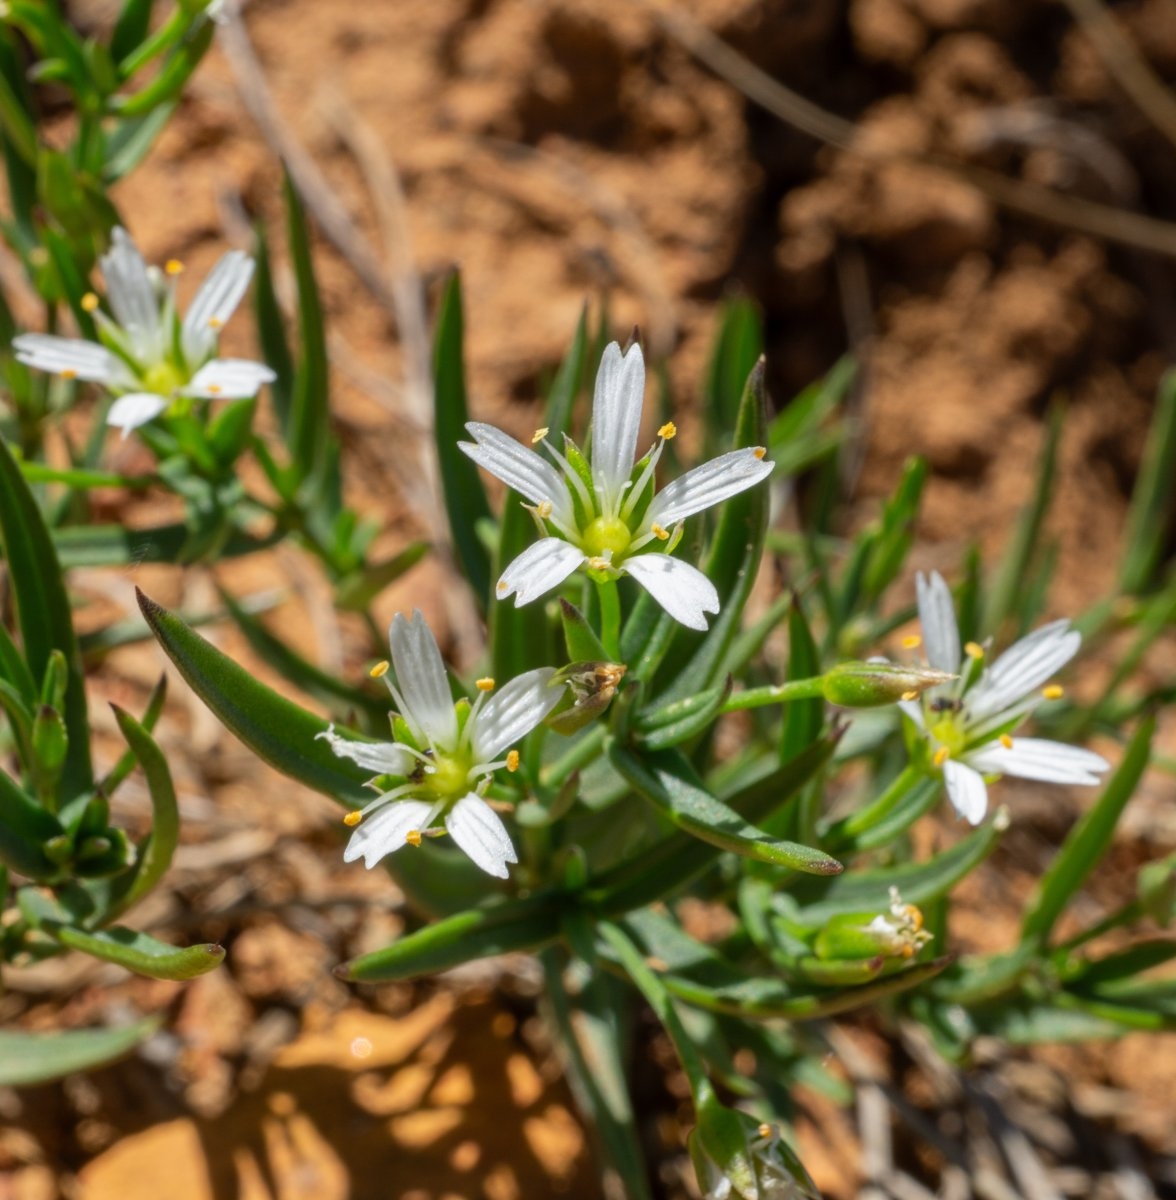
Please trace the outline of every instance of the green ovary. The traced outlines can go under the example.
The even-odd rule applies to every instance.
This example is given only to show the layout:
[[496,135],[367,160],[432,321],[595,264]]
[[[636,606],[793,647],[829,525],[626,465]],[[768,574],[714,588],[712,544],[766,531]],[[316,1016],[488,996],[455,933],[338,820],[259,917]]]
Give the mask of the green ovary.
[[592,521],[584,530],[582,536],[582,547],[591,557],[602,557],[610,552],[613,559],[619,558],[628,548],[632,539],[631,533],[627,525],[618,518],[599,517]]
[[185,384],[186,380],[180,371],[171,363],[164,361],[152,365],[142,376],[142,382],[144,391],[163,396],[168,396],[172,395]]
[[930,735],[939,745],[945,747],[952,757],[956,757],[965,750],[967,743],[966,733],[959,723],[950,717],[945,717],[929,728]]
[[441,799],[458,799],[472,790],[468,778],[471,763],[464,756],[437,755],[433,761],[433,771],[425,775],[421,789],[422,797]]

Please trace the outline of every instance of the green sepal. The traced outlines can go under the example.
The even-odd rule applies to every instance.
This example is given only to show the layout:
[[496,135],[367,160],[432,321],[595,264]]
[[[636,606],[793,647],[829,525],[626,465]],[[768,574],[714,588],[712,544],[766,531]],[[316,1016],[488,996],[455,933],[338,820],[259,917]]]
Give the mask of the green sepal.
[[569,662],[591,661],[608,661],[608,656],[603,645],[581,610],[561,596],[559,600],[561,618]]

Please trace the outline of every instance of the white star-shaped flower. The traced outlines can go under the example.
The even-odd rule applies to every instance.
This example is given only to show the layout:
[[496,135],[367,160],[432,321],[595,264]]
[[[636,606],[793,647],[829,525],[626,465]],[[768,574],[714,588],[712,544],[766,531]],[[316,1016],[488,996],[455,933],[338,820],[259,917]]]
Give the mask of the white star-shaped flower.
[[240,399],[254,396],[262,385],[277,377],[269,367],[253,361],[215,358],[219,333],[244,296],[254,270],[253,260],[242,251],[230,251],[217,262],[181,320],[176,308],[174,281],[183,265],[171,260],[162,272],[148,267],[130,235],[120,227],[113,229],[110,249],[100,260],[111,316],[100,309],[98,297],[90,292],[82,303],[98,322],[99,343],[47,334],[22,334],[13,340],[17,360],[36,369],[98,383],[118,397],[110,410],[107,422],[126,433],[158,416],[182,398]]
[[673,618],[692,629],[707,629],[706,613],[719,612],[719,594],[706,576],[691,564],[670,556],[686,519],[766,479],[773,469],[761,446],[729,452],[690,471],[657,492],[654,473],[665,444],[677,431],[671,421],[660,427],[656,444],[638,461],[634,461],[643,405],[645,371],[641,347],[635,344],[624,355],[616,342],[606,347],[596,381],[593,406],[590,455],[586,455],[567,437],[562,452],[546,441],[547,429],[537,431],[532,444],[541,444],[547,458],[492,426],[472,421],[466,425],[475,442],[459,444],[469,457],[523,496],[545,535],[507,566],[496,586],[499,600],[514,595],[516,606],[534,601],[583,566],[609,579],[625,573],[634,577]]
[[472,706],[464,699],[455,704],[437,643],[419,611],[409,620],[397,613],[389,630],[394,683],[384,663],[374,673],[385,677],[399,714],[393,726],[398,740],[389,743],[361,742],[344,738],[332,727],[316,736],[326,739],[335,753],[374,773],[373,780],[395,777],[364,810],[348,814],[347,823],[357,825],[343,856],[348,863],[362,857],[368,868],[406,844],[419,845],[423,837],[448,833],[478,867],[496,877],[507,878],[507,864],[518,861],[509,835],[500,817],[483,797],[497,769],[517,770],[518,752],[509,748],[533,730],[559,702],[563,689],[549,686],[555,670],[545,667],[522,674],[495,692],[491,679],[478,681],[478,695]]
[[958,813],[973,825],[981,823],[987,810],[986,777],[1009,775],[1037,781],[1062,784],[1095,785],[1109,764],[1095,752],[1049,740],[1011,736],[1043,699],[1061,697],[1061,687],[1044,685],[1077,654],[1082,638],[1065,618],[1046,625],[1021,639],[985,667],[985,649],[972,642],[962,649],[950,590],[938,572],[917,576],[917,594],[923,644],[930,667],[958,674],[957,681],[927,690],[919,700],[902,701],[900,705],[930,742],[934,767],[941,769],[950,800]]

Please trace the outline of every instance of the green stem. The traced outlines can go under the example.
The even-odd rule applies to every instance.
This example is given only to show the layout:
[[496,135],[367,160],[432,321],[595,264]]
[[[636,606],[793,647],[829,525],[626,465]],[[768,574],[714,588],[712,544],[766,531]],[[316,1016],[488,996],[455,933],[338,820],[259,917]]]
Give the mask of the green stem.
[[1054,953],[1068,954],[1107,932],[1146,916],[1143,905],[1137,900],[1132,900],[1110,914],[1091,927],[1057,946]]
[[598,725],[579,739],[566,753],[542,770],[540,777],[541,786],[546,789],[557,789],[576,771],[586,766],[601,754],[605,732],[604,728]]
[[621,624],[621,612],[619,594],[616,580],[610,579],[605,581],[595,580],[601,613],[601,641],[611,662],[621,662],[620,640]]
[[744,690],[731,695],[719,711],[726,713],[762,707],[804,699],[819,698],[823,696],[824,676],[809,678]]
[[883,793],[869,804],[831,827],[823,841],[825,845],[836,846],[865,832],[890,814],[893,810],[924,775],[924,770],[913,764],[908,764]]
[[689,1083],[696,1108],[712,1098],[713,1090],[702,1059],[679,1016],[669,992],[655,972],[648,966],[645,957],[619,927],[607,922],[601,922],[597,927],[602,937],[612,946],[631,980],[641,992],[670,1037]]

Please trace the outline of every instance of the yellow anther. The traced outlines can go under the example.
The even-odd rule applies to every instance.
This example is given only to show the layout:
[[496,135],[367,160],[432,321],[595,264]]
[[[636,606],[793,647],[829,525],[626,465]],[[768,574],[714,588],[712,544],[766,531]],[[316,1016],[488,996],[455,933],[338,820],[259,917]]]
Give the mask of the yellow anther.
[[904,701],[913,701],[917,699],[919,694],[917,690],[910,690],[902,694],[901,699]]
[[536,507],[536,512],[539,517],[544,520],[550,517],[553,511],[553,505],[551,501],[544,499]]
[[923,915],[918,907],[912,904],[908,904],[904,908],[905,915],[911,923],[916,932],[922,929],[924,924],[924,919]]
[[207,391],[213,396],[219,395],[223,390],[222,386],[215,384],[209,384],[207,387]]
[[1060,685],[1052,684],[1042,688],[1042,694],[1045,699],[1052,700],[1061,699],[1064,695],[1064,688]]
[[385,660],[377,663],[369,670],[370,677],[374,679],[383,677],[388,671],[390,666],[389,662]]
[[65,368],[60,371],[60,375],[63,379],[70,380],[76,379],[78,374],[76,370],[69,368]]
[[762,447],[756,447],[753,452],[753,456],[758,460],[763,460],[766,455],[766,448]]
[[658,540],[663,541],[668,540],[670,534],[666,529],[657,523],[651,524],[651,532]]
[[658,429],[658,436],[667,441],[675,437],[677,432],[677,427],[673,421],[668,421]]
[[87,292],[82,298],[80,303],[83,310],[87,312],[94,312],[99,306],[99,298],[94,292]]
[[909,944],[904,944],[901,950],[901,956],[908,959],[914,955],[915,951],[914,947],[908,943]]
[[208,319],[207,323],[208,327],[214,330],[219,330],[223,328],[224,322],[220,317],[214,316]]
[[946,762],[950,756],[950,752],[947,746],[940,746],[936,751],[933,757],[933,762],[936,767],[942,767]]
[[917,635],[909,635],[902,638],[901,645],[907,649],[914,649],[921,646],[923,640],[921,636]]
[[984,648],[979,644],[973,641],[966,642],[964,649],[967,655],[975,660],[981,660],[984,656]]
[[772,1125],[768,1123],[763,1123],[758,1126],[757,1131],[759,1137],[764,1138],[772,1137],[774,1132]]
[[539,427],[533,433],[531,439],[533,445],[537,444],[543,440],[549,433],[549,427]]
[[479,691],[485,692],[489,692],[493,690],[495,686],[495,680],[489,676],[477,679],[475,685]]
[[506,759],[507,770],[513,773],[518,770],[520,763],[520,756],[517,750],[513,749],[508,752]]
[[496,586],[496,593],[501,596],[506,595],[509,589],[508,585],[500,580]]
[[183,272],[184,268],[184,264],[178,259],[169,259],[166,263],[164,268],[167,275],[172,276],[176,276]]
[[1000,736],[999,740],[1001,745],[1006,749],[1011,750],[1013,747],[1013,739],[1009,734],[1005,733]]
[[344,815],[343,822],[347,827],[354,827],[359,824],[362,818],[362,814],[359,810],[351,811]]
[[420,831],[414,829],[408,831],[405,836],[406,843],[418,847],[422,844],[422,835]]

